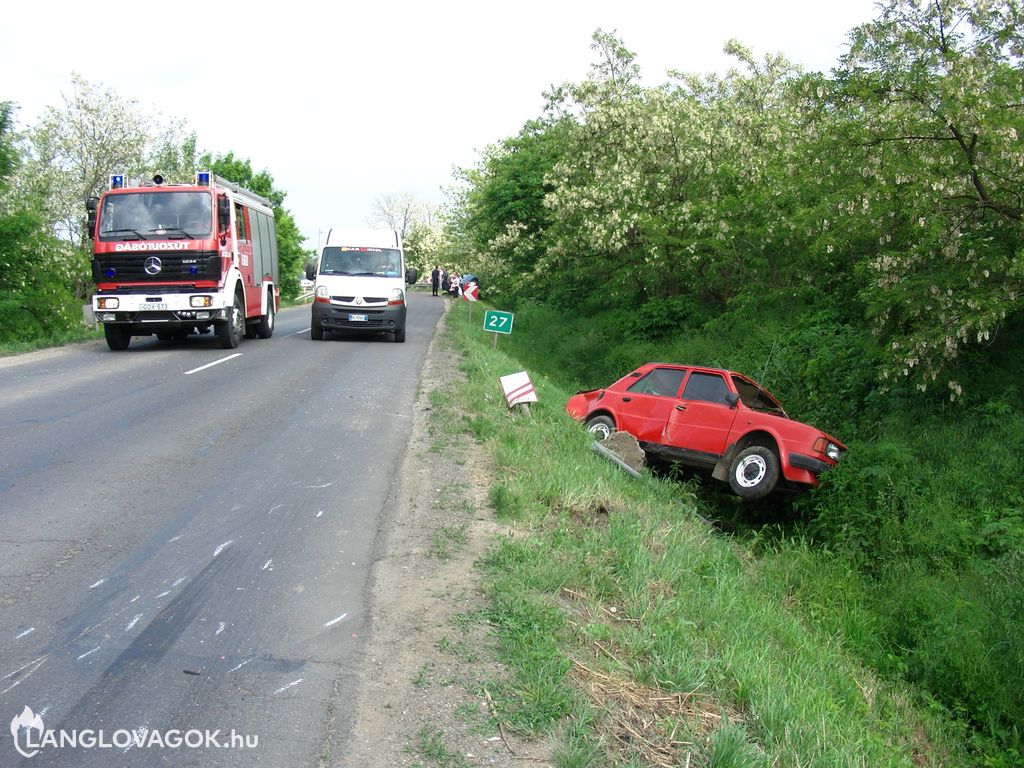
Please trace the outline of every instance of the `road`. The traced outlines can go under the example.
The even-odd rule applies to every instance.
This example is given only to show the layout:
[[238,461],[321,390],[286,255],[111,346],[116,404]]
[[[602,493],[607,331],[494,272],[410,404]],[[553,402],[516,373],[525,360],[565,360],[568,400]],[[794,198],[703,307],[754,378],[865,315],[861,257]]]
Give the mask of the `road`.
[[[358,683],[379,527],[396,490],[420,368],[442,310],[442,299],[411,294],[406,344],[385,337],[309,339],[309,308],[282,310],[270,340],[246,340],[235,350],[221,350],[213,336],[194,337],[181,346],[137,337],[127,352],[113,353],[99,342],[0,360],[0,423],[4,435],[0,467],[0,766],[315,766],[326,752],[344,745]],[[18,754],[8,725],[28,707],[45,725],[18,745],[44,744],[43,752],[27,759]],[[80,739],[77,748],[51,746],[51,738]]]

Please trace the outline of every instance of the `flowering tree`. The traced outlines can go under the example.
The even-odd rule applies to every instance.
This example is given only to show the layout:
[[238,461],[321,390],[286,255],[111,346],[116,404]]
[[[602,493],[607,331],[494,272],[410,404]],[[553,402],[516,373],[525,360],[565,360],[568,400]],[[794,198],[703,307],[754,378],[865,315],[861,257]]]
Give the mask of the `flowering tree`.
[[876,333],[886,344],[888,356],[884,375],[890,379],[909,377],[921,390],[940,380],[955,399],[962,387],[950,370],[964,346],[989,342],[1009,315],[1020,311],[1024,275],[1021,222],[1024,200],[1024,80],[1021,76],[1022,33],[1016,1],[980,2],[937,0],[927,3],[890,0],[877,20],[853,30],[851,50],[842,60],[830,105],[835,109],[838,164],[832,169],[847,179],[835,210],[842,222],[835,236],[861,241],[868,232],[873,240],[862,253],[863,296]]

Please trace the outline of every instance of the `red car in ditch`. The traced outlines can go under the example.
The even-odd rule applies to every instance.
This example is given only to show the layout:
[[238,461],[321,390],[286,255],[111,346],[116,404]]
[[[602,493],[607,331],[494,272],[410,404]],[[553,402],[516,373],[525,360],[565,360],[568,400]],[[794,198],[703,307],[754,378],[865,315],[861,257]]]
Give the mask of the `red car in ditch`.
[[647,363],[606,388],[578,392],[567,400],[566,411],[600,440],[617,430],[634,435],[645,453],[654,458],[710,469],[714,478],[729,483],[734,493],[746,499],[762,498],[777,489],[797,490],[818,485],[818,475],[835,465],[847,448],[835,438],[809,425],[791,419],[773,396],[751,379],[737,372],[695,366]]

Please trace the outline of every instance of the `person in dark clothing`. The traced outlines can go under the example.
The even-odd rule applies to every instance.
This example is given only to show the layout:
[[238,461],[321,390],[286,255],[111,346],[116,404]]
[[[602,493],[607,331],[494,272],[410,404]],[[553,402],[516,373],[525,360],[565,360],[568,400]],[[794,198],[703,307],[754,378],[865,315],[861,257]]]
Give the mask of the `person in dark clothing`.
[[435,266],[431,274],[431,278],[432,296],[439,296],[439,291],[441,276],[441,272],[439,266]]
[[448,274],[446,269],[442,269],[440,273],[440,290],[443,292],[447,292],[448,284]]

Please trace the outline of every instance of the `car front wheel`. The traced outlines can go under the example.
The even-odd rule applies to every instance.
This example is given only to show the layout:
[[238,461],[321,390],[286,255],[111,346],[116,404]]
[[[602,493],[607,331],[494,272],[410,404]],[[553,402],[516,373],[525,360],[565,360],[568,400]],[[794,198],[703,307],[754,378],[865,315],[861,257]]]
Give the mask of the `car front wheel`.
[[761,446],[752,446],[738,453],[730,466],[729,475],[730,487],[735,494],[745,499],[759,499],[771,493],[776,487],[779,477],[779,461],[775,453],[769,448]]
[[586,426],[588,432],[593,435],[596,440],[603,441],[616,431],[614,421],[609,417],[604,415],[600,415],[594,417],[587,421]]

